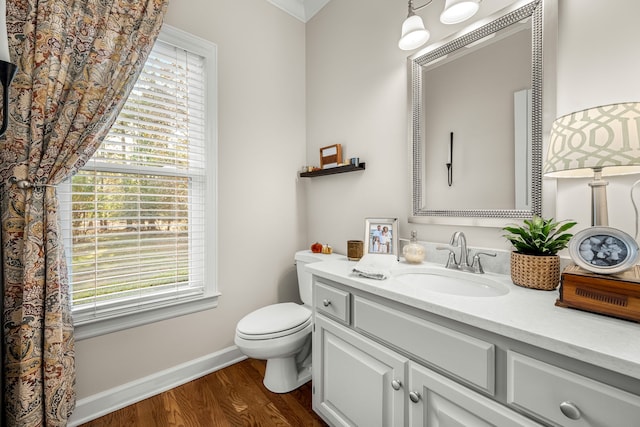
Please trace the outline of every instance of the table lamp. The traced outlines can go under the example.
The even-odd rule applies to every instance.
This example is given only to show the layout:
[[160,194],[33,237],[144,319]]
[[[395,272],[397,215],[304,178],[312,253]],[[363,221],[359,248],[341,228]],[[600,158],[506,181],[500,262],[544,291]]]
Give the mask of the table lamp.
[[589,185],[592,189],[591,219],[593,226],[608,226],[608,218],[606,194],[607,181],[601,178],[609,176],[640,173],[640,102],[631,102],[600,106],[579,111],[557,118],[552,125],[548,154],[542,173],[548,177],[566,178],[593,177]]

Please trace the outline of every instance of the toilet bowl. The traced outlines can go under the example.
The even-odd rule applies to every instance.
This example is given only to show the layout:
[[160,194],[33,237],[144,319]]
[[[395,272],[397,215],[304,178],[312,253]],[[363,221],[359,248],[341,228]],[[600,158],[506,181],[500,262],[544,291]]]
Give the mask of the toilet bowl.
[[282,303],[264,307],[251,313],[239,321],[236,330],[235,343],[243,354],[253,358],[267,360],[267,365],[263,382],[268,389],[277,393],[284,393],[292,390],[307,382],[311,376],[310,344],[312,323],[311,318],[311,311],[306,307],[293,303]]
[[290,302],[275,304],[263,307],[248,314],[238,322],[234,341],[239,350],[248,357],[267,360],[265,375],[263,382],[268,390],[278,393],[284,393],[294,390],[311,379],[311,334],[312,326],[311,295],[311,275],[304,270],[305,264],[332,259],[347,259],[343,256],[334,254],[314,254],[307,250],[295,253],[298,276],[298,284],[303,305]]

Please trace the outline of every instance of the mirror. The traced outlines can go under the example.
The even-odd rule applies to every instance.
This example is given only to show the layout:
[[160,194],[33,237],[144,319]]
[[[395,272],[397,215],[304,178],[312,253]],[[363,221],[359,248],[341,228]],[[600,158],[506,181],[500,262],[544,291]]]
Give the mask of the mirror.
[[503,226],[506,218],[528,218],[542,210],[542,47],[543,0],[520,1],[441,42],[428,47],[409,58],[410,94],[410,141],[412,153],[412,214],[410,222],[470,225]]

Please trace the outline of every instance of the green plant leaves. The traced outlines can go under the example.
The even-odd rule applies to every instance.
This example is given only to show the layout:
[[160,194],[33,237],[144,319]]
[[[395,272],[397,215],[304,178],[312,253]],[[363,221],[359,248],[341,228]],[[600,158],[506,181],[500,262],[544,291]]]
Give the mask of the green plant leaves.
[[562,221],[556,222],[553,218],[545,219],[536,215],[532,219],[523,221],[524,226],[507,226],[502,229],[509,233],[503,236],[511,242],[517,252],[524,254],[542,256],[556,255],[561,250],[567,247],[569,242],[573,235],[565,232],[578,223],[571,221]]

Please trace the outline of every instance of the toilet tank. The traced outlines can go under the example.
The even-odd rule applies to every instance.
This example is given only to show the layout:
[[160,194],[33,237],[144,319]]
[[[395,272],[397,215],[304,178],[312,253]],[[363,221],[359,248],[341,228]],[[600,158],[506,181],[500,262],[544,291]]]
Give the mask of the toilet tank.
[[296,252],[295,257],[300,297],[304,305],[311,306],[312,304],[312,275],[305,270],[305,265],[311,263],[330,260],[342,259],[346,259],[345,255],[333,254],[328,254],[314,253],[309,250],[304,250]]

